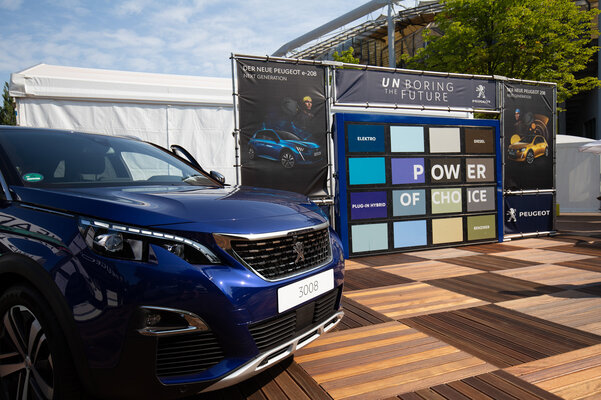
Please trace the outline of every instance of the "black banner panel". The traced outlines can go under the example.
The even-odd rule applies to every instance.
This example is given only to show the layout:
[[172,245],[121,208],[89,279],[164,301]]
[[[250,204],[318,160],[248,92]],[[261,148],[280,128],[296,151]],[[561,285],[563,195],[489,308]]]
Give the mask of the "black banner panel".
[[553,194],[537,194],[539,195],[506,196],[504,200],[505,202],[505,211],[504,222],[506,234],[520,234],[538,232],[548,232],[553,230],[553,208],[554,201]]
[[463,77],[446,77],[427,75],[420,75],[387,71],[360,70],[350,69],[338,69],[335,75],[335,103],[362,105],[368,103],[374,106],[381,105],[439,107],[444,107],[478,109],[493,109],[497,108],[496,99],[496,85],[494,80],[479,79]]
[[325,93],[325,67],[321,66],[254,60],[236,59],[239,102],[239,110],[242,184],[293,191],[312,196],[321,196],[327,194],[326,188],[328,156],[327,141],[327,121]]
[[501,236],[498,206],[501,202],[501,181],[499,149],[499,123],[492,120],[469,120],[354,114],[337,114],[335,127],[336,141],[336,168],[338,172],[337,205],[337,228],[343,242],[346,257],[396,252],[481,242],[497,241]]
[[554,104],[554,87],[548,86],[503,83],[504,107],[504,121],[503,136],[505,165],[504,188],[511,191],[545,189],[554,189],[554,178],[553,161],[555,136],[553,120]]

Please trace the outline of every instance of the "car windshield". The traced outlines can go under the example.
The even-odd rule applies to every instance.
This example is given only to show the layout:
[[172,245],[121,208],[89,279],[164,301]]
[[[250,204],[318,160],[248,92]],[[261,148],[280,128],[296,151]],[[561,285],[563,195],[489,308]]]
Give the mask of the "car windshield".
[[525,143],[532,143],[535,137],[534,135],[528,135],[520,139],[520,142]]
[[53,131],[15,129],[0,131],[0,148],[8,162],[8,166],[24,186],[44,187],[112,186],[117,185],[131,186],[140,185],[186,185],[220,187],[218,183],[166,151],[145,142],[123,138],[99,135]]
[[297,136],[292,133],[286,131],[282,131],[278,130],[277,133],[279,136],[281,140],[288,140],[301,141],[301,139]]

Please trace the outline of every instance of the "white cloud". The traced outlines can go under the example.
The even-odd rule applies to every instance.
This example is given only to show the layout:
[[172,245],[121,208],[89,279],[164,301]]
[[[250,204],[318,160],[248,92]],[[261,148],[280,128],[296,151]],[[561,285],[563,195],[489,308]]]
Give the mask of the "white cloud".
[[22,0],[0,0],[0,9],[13,10],[11,11],[17,10],[20,8],[23,2]]

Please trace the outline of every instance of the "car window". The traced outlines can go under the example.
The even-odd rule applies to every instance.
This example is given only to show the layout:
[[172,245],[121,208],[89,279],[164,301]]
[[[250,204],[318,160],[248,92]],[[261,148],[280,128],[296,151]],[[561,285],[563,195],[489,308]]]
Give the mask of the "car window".
[[269,131],[265,131],[265,138],[266,140],[275,141],[275,142],[279,141],[279,140],[275,134],[273,132]]
[[221,186],[205,175],[165,150],[144,142],[116,137],[55,131],[33,130],[15,130],[3,130],[0,134],[0,147],[6,155],[10,166],[23,185],[44,187],[49,186],[67,187],[85,185],[103,185],[177,184],[186,185]]
[[277,131],[278,134],[282,140],[293,140],[297,141],[301,140],[299,137],[292,133],[285,131]]

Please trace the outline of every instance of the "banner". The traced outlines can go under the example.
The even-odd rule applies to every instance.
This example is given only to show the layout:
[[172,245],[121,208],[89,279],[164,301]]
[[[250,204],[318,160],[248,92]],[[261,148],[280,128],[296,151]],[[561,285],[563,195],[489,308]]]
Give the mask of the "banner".
[[554,104],[553,87],[549,86],[504,83],[503,87],[504,105],[504,125],[503,132],[505,168],[504,189],[514,191],[521,190],[554,189],[553,162],[555,132],[553,128]]
[[325,92],[325,68],[320,66],[253,60],[236,59],[238,84],[242,184],[293,191],[312,196],[327,195],[326,188],[328,155],[326,129],[327,123]]
[[492,80],[443,77],[379,71],[346,69],[344,70],[336,70],[335,79],[336,94],[334,103],[359,104],[373,103],[389,105],[408,105],[482,109],[493,109],[497,108],[496,99],[496,83]]
[[338,172],[337,209],[337,230],[341,238],[346,257],[409,251],[418,249],[453,246],[470,243],[497,241],[502,227],[500,165],[498,157],[500,138],[499,122],[495,120],[476,120],[340,113],[335,115],[336,156],[336,168]]
[[548,232],[553,230],[553,194],[540,194],[538,195],[527,195],[505,196],[505,205],[504,230],[505,234],[518,234],[538,232]]

